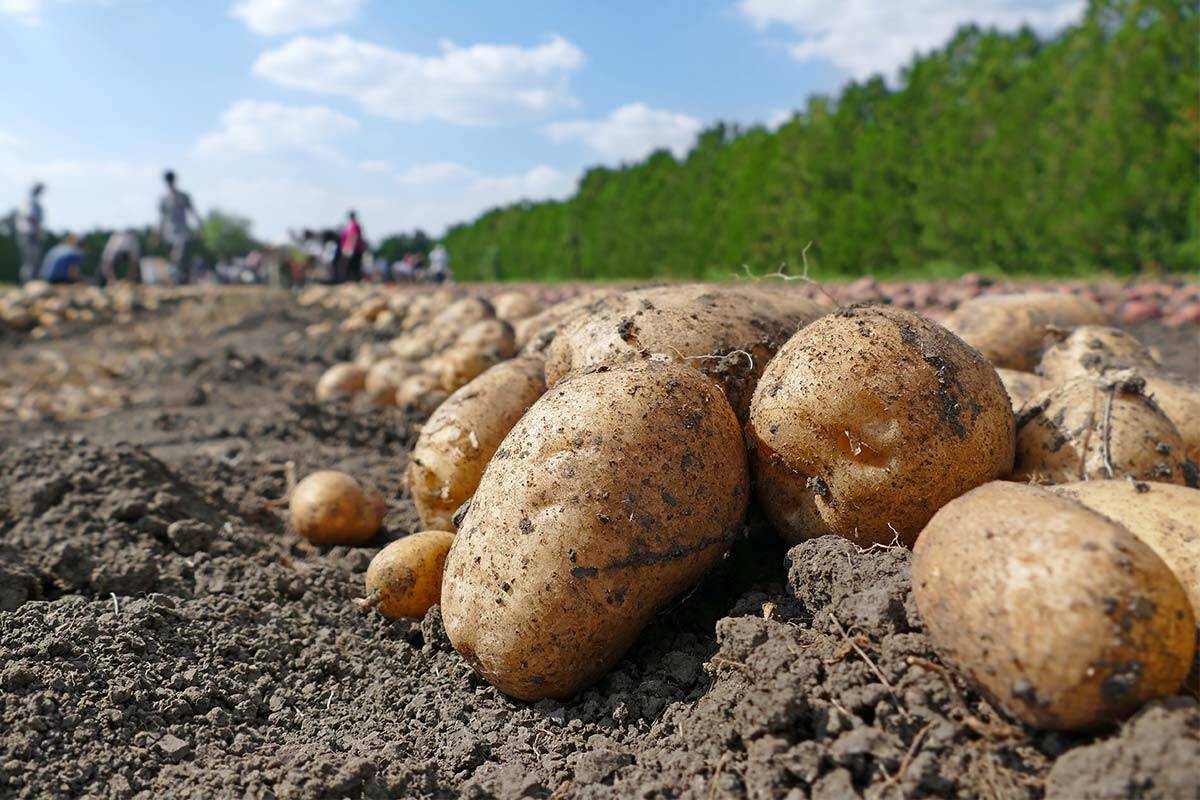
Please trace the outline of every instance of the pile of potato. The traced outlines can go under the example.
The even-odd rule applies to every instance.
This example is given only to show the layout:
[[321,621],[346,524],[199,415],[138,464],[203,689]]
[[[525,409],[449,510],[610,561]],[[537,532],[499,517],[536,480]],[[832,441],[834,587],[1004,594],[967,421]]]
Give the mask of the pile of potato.
[[36,279],[20,287],[0,294],[0,326],[27,332],[34,338],[54,336],[68,323],[112,320],[123,325],[131,322],[134,314],[140,310],[155,310],[165,301],[195,294],[195,289],[172,289],[121,284],[108,288],[79,284],[56,286]]
[[386,548],[367,575],[368,601],[390,615],[417,615],[439,602],[449,639],[478,674],[517,699],[568,698],[604,675],[661,607],[690,587],[734,546],[754,502],[788,543],[832,533],[866,546],[913,546],[913,590],[929,633],[955,667],[1012,716],[1037,727],[1075,729],[1123,717],[1151,698],[1178,691],[1194,661],[1200,584],[1199,390],[1165,373],[1152,352],[1108,323],[1106,312],[1087,299],[1056,293],[979,298],[965,303],[942,324],[893,305],[826,306],[783,285],[677,286],[589,293],[538,311],[526,299],[414,296],[387,305],[403,330],[383,352],[330,369],[318,395],[364,393],[432,412],[412,452],[405,481],[427,531]]

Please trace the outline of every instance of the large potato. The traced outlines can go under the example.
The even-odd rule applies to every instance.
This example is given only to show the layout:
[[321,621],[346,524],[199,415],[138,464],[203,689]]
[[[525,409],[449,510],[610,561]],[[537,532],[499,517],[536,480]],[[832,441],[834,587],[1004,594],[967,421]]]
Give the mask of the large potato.
[[1028,401],[1017,420],[1017,450],[1013,476],[1015,480],[1054,483],[1120,477],[1185,484],[1193,479],[1193,469],[1186,463],[1184,442],[1170,419],[1144,394],[1144,380],[1131,370],[1107,373],[1100,379],[1081,378],[1050,389]]
[[600,288],[592,290],[555,304],[532,316],[521,319],[514,324],[514,330],[517,346],[524,352],[534,354],[543,352],[553,340],[562,326],[583,313],[596,302],[614,294],[613,290]]
[[908,546],[938,508],[969,489],[1009,473],[1014,457],[1014,420],[1008,396],[994,369],[974,350],[938,324],[916,314],[891,307],[855,307],[830,314],[800,330],[767,366],[753,399],[747,431],[758,499],[775,528],[790,544],[832,532],[864,545],[899,540]]
[[536,358],[518,358],[495,365],[455,392],[437,408],[425,424],[410,458],[406,480],[422,522],[427,528],[454,531],[452,518],[456,510],[474,494],[484,470],[502,440],[526,411],[545,391],[543,362]]
[[1044,378],[1032,373],[1002,368],[997,368],[996,371],[1010,397],[1013,410],[1018,411],[1028,400],[1049,388],[1049,384]]
[[390,544],[379,552],[369,564],[364,580],[369,601],[377,607],[382,614],[390,619],[423,617],[431,607],[439,602],[445,559],[454,539],[454,534],[446,531],[430,530],[411,534]]
[[994,366],[1029,371],[1036,366],[1047,343],[1047,336],[1055,330],[1088,324],[1103,325],[1108,319],[1100,307],[1088,299],[1074,295],[1054,293],[1027,293],[1008,295],[989,295],[968,300],[946,318],[944,325],[982,353]]
[[1040,374],[1053,383],[1064,383],[1075,378],[1099,376],[1109,370],[1135,368],[1143,375],[1156,374],[1161,365],[1148,348],[1132,335],[1115,328],[1096,325],[1085,325],[1076,328],[1061,341],[1047,348],[1037,369]]
[[746,457],[738,421],[720,391],[694,368],[652,360],[574,376],[549,390],[512,429],[488,465],[448,557],[442,591],[442,613],[449,639],[476,671],[502,691],[521,699],[568,698],[597,679],[621,656],[655,612],[722,558],[742,524],[748,495]]
[[916,543],[912,568],[914,596],[929,634],[950,661],[999,705],[1024,722],[1040,728],[1078,729],[1120,719],[1150,699],[1177,691],[1187,675],[1195,652],[1195,622],[1188,598],[1178,579],[1150,547],[1117,523],[1069,499],[1034,486],[997,481],[978,488],[945,506],[934,516]]
[[1117,480],[1092,480],[1049,487],[1056,493],[1069,497],[1123,525],[1142,541],[1149,545],[1177,576],[1188,595],[1194,610],[1200,618],[1200,490],[1171,484]]
[[553,385],[567,374],[591,368],[635,361],[649,354],[659,354],[697,368],[721,386],[739,418],[745,420],[753,390],[765,366],[778,349],[796,330],[827,311],[823,307],[801,296],[781,289],[774,293],[754,286],[723,287],[708,285],[686,285],[637,290],[599,300],[572,321],[564,325],[546,351],[546,384]]

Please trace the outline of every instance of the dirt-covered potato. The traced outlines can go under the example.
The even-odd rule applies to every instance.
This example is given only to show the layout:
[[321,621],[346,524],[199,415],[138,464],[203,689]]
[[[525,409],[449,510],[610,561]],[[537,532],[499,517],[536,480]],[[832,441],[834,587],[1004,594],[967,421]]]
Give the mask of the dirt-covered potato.
[[1081,378],[1047,390],[1028,401],[1017,418],[1017,447],[1013,480],[1053,483],[1121,477],[1181,484],[1194,482],[1193,469],[1186,463],[1184,442],[1171,420],[1144,392],[1144,379],[1131,370],[1108,373],[1099,379]]
[[548,345],[553,341],[560,327],[586,311],[591,305],[604,298],[614,294],[613,290],[600,288],[592,290],[555,304],[532,316],[517,321],[514,325],[514,330],[517,346],[524,352],[531,354],[543,353]]
[[1014,412],[1019,410],[1028,400],[1049,388],[1049,384],[1044,378],[1032,373],[1002,368],[997,368],[996,372],[1009,395]]
[[1069,497],[1123,525],[1154,550],[1180,580],[1200,621],[1200,490],[1171,484],[1122,480],[1095,480],[1070,483],[1049,487],[1054,493]]
[[1186,383],[1161,375],[1146,376],[1146,392],[1171,420],[1178,430],[1183,440],[1187,458],[1193,462],[1200,463],[1200,385]]
[[1099,376],[1110,370],[1134,368],[1144,375],[1156,374],[1161,366],[1150,350],[1135,337],[1119,329],[1096,325],[1084,325],[1074,329],[1059,342],[1047,348],[1043,354],[1037,371],[1049,381],[1059,384],[1078,378]]
[[505,438],[486,469],[448,557],[442,591],[442,614],[450,641],[479,674],[506,693],[522,699],[568,698],[599,678],[622,655],[648,621],[666,602],[694,583],[727,552],[743,523],[748,494],[746,456],[738,421],[720,391],[697,370],[662,360],[648,360],[567,378],[540,398]]
[[454,534],[446,531],[429,530],[412,534],[393,542],[379,552],[369,564],[365,578],[368,603],[374,606],[388,619],[423,617],[433,605],[438,605],[446,556],[454,540]]
[[386,387],[396,388],[408,377],[420,371],[413,362],[395,357],[388,357],[377,361],[367,370],[364,381],[365,390],[369,393],[379,391]]
[[910,546],[923,526],[940,506],[971,488],[1007,474],[1013,464],[1014,420],[1008,396],[994,369],[978,353],[941,326],[914,313],[894,308],[867,306],[838,311],[809,324],[788,341],[768,365],[754,395],[747,432],[758,499],[776,530],[790,543],[834,532],[861,545],[899,541]]
[[438,368],[428,371],[439,376],[443,390],[450,392],[457,390],[492,366],[514,356],[516,352],[515,340],[511,325],[501,320],[491,319],[475,323],[460,335],[452,347],[440,354]]
[[447,399],[448,395],[441,387],[440,379],[436,376],[425,373],[419,373],[406,378],[397,388],[395,394],[395,404],[409,413],[420,415],[426,415],[430,414]]
[[1039,728],[1080,729],[1125,717],[1150,699],[1177,691],[1188,673],[1195,650],[1195,619],[1183,586],[1154,550],[1116,522],[1074,501],[1035,486],[996,481],[979,487],[945,506],[932,519],[916,543],[912,566],[913,594],[929,635],[951,662],[997,704],[1022,721]]
[[428,528],[452,531],[456,529],[452,521],[454,512],[474,494],[484,470],[502,440],[526,411],[545,391],[543,362],[537,358],[516,358],[492,367],[453,393],[428,419],[412,452],[406,475],[406,481],[423,524]]
[[385,512],[384,499],[373,487],[365,487],[349,474],[325,469],[308,475],[295,486],[289,499],[292,527],[302,536],[315,544],[330,545],[350,545],[359,544],[371,538],[378,531]]
[[1105,325],[1108,320],[1102,309],[1092,301],[1075,295],[1056,293],[1025,293],[1009,295],[992,295],[975,298],[962,304],[945,321],[945,326],[977,349],[996,367],[1030,371],[1036,366],[1047,343],[1047,336],[1057,329],[1072,328],[1081,325]]
[[564,325],[546,350],[546,384],[553,385],[566,375],[591,368],[635,361],[649,354],[662,355],[702,371],[722,388],[739,418],[745,420],[754,387],[765,366],[778,349],[798,329],[824,313],[827,309],[799,295],[748,286],[685,285],[636,290],[598,300],[572,321]]
[[316,399],[321,402],[329,401],[337,397],[346,397],[359,393],[365,389],[365,382],[366,372],[361,366],[351,363],[339,363],[330,367],[323,373],[316,386],[315,393]]
[[510,323],[533,316],[541,311],[541,305],[527,293],[519,291],[503,292],[490,299],[497,317]]
[[432,356],[434,349],[433,336],[424,330],[420,330],[404,334],[391,340],[388,345],[393,355],[404,360],[415,361]]

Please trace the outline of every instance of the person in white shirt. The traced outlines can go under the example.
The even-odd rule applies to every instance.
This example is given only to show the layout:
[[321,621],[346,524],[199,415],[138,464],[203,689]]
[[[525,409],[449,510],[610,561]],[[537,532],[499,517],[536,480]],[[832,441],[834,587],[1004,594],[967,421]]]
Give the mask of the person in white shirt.
[[429,259],[431,270],[431,276],[435,283],[442,283],[450,280],[450,258],[446,249],[441,243],[438,243],[429,254]]
[[173,171],[168,170],[163,176],[167,187],[167,192],[160,201],[160,232],[164,240],[171,245],[171,260],[178,283],[186,283],[190,264],[188,259],[190,246],[194,236],[193,228],[190,223],[194,222],[196,227],[200,227],[202,223],[188,194],[176,188],[176,177]]
[[39,182],[31,187],[27,198],[18,211],[16,219],[16,228],[21,260],[19,280],[24,283],[36,277],[40,268],[44,238],[44,219],[40,198],[45,186]]
[[141,258],[141,245],[136,231],[132,229],[114,233],[109,237],[102,251],[99,268],[99,274],[105,285],[111,285],[117,282],[116,266],[125,261],[125,279],[135,283],[140,281],[139,265]]

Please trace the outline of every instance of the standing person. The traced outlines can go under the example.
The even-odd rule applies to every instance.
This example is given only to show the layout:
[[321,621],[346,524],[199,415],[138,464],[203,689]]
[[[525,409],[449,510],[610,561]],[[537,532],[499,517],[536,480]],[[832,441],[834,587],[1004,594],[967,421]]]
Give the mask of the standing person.
[[140,274],[141,246],[137,231],[133,229],[113,233],[107,241],[102,251],[97,278],[101,285],[111,285],[117,282],[116,268],[118,264],[125,262],[125,281],[140,282]]
[[37,182],[31,188],[26,200],[17,212],[16,224],[21,260],[19,282],[23,284],[34,278],[39,270],[44,239],[43,209],[40,200],[44,187],[43,183]]
[[450,258],[446,249],[442,243],[438,243],[429,254],[429,259],[432,279],[439,284],[447,281],[451,278],[449,265],[450,263]]
[[83,251],[78,246],[76,236],[68,235],[61,242],[50,249],[44,257],[38,277],[42,280],[51,283],[70,283],[79,281],[82,274]]
[[348,214],[348,221],[341,234],[341,248],[342,256],[346,262],[345,279],[357,282],[362,279],[362,269],[363,255],[366,249],[366,244],[363,238],[362,228],[358,222],[355,211],[351,210]]
[[191,243],[194,237],[193,229],[189,222],[189,217],[199,228],[201,221],[188,194],[175,188],[176,174],[169,169],[163,175],[167,191],[160,201],[160,232],[166,242],[172,246],[170,257],[177,282],[186,284],[190,265],[188,257]]

